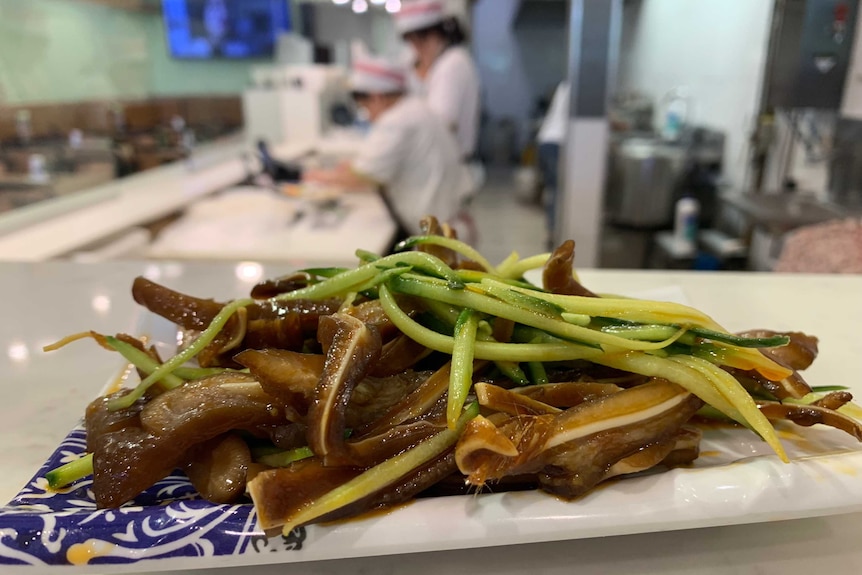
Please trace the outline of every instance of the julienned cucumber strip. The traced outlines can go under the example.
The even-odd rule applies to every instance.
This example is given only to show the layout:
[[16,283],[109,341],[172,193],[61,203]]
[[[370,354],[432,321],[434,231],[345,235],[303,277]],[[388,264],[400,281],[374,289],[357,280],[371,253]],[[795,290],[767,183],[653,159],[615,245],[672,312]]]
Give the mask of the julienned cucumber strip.
[[460,414],[472,385],[473,367],[476,333],[479,320],[479,314],[473,310],[465,309],[460,313],[454,329],[454,346],[452,354],[449,391],[447,409],[447,424],[450,430],[456,428]]
[[384,269],[388,267],[401,266],[409,266],[421,271],[428,275],[440,278],[446,280],[450,289],[463,289],[464,284],[458,274],[444,262],[440,258],[424,252],[411,251],[409,252],[396,253],[376,260],[366,265],[375,267],[379,269]]
[[[109,409],[114,410],[127,408],[143,396],[147,389],[193,358],[205,347],[210,344],[230,318],[238,309],[255,303],[254,299],[247,298],[234,301],[226,305],[216,316],[211,323],[190,346],[157,368],[135,388],[125,395],[111,399],[108,403]],[[312,289],[328,283],[325,281],[305,289]]]
[[328,278],[333,277],[342,273],[349,271],[349,268],[331,267],[326,268],[306,268],[298,271],[301,273],[306,273],[310,275],[319,277]]
[[393,248],[397,252],[402,252],[407,249],[423,244],[429,244],[441,246],[452,250],[482,266],[486,271],[494,273],[495,269],[494,266],[476,250],[471,246],[459,240],[433,235],[426,236],[414,236],[400,242]]
[[[145,352],[132,345],[113,336],[105,336],[106,343],[123,356],[129,362],[137,368],[148,375],[155,371],[161,365]],[[181,386],[184,382],[182,378],[172,373],[167,375],[160,381],[166,388],[171,389]]]
[[561,319],[555,319],[509,304],[491,296],[473,292],[467,289],[461,290],[449,290],[440,282],[430,281],[434,278],[423,279],[410,274],[405,274],[391,280],[387,285],[392,289],[402,293],[440,301],[463,308],[468,308],[534,327],[570,341],[588,344],[613,346],[621,349],[640,350],[661,349],[683,334],[683,330],[677,330],[677,334],[665,341],[657,342],[649,342],[627,339],[565,322]]
[[[508,343],[481,341],[475,342],[475,358],[493,361],[557,361],[598,358],[602,354],[601,350],[549,337],[547,341],[542,337],[542,343]],[[405,335],[431,349],[451,355],[454,348],[454,338],[434,331],[418,323],[399,307],[389,288],[385,284],[380,286],[380,301],[386,314]]]
[[693,328],[688,331],[699,337],[733,345],[738,347],[753,348],[776,347],[787,345],[790,341],[789,336],[779,335],[770,337],[758,338],[749,338],[718,332],[703,328]]
[[93,453],[83,455],[78,459],[72,461],[50,471],[45,476],[51,489],[60,489],[92,474],[93,472]]
[[262,455],[257,458],[257,461],[271,467],[285,467],[297,461],[315,456],[313,452],[308,446],[290,450]]
[[[777,335],[769,337],[756,338],[744,337],[700,327],[692,326],[687,328],[689,333],[694,336],[740,347],[747,348],[781,347],[788,344],[790,339],[787,335]],[[638,332],[642,332],[645,338],[655,338],[664,339],[669,331],[664,330],[675,330],[684,326],[676,324],[647,324],[617,320],[610,318],[596,317],[593,321],[602,327],[602,331],[608,333],[623,334],[628,333],[633,336]]]

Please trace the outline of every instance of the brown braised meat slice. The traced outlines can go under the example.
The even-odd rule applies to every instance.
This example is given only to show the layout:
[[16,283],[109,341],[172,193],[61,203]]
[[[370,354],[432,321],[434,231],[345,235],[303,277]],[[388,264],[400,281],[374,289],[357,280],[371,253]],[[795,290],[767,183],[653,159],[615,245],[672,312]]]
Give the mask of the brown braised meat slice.
[[269,529],[283,525],[285,520],[319,497],[359,475],[363,469],[348,467],[326,467],[319,458],[310,458],[293,463],[288,467],[272,469],[260,472],[248,483],[248,491],[255,505],[258,521],[262,529]]
[[836,410],[853,400],[853,397],[851,393],[844,391],[834,391],[836,392],[831,392],[814,402],[813,405],[829,409]]
[[[302,299],[287,301],[263,300],[248,306],[230,318],[214,342],[198,355],[198,362],[203,366],[232,365],[229,358],[223,355],[249,347],[256,348],[273,347],[300,351],[306,339],[315,337],[320,317],[336,312],[342,303],[338,298],[332,298],[319,301]],[[225,305],[210,299],[202,299],[180,293],[139,276],[133,283],[132,293],[135,301],[152,312],[173,322],[185,330],[201,331],[207,328]]]
[[541,415],[555,415],[563,410],[523,394],[518,394],[498,386],[487,383],[481,382],[475,384],[474,388],[479,404],[494,411],[515,416],[530,415],[534,416]]
[[[545,467],[539,473],[540,486],[544,490],[566,498],[576,498],[587,492],[604,479],[611,466],[651,444],[664,442],[675,435],[703,404],[700,399],[669,382],[659,380],[573,408],[582,408],[582,413],[576,414],[563,425],[575,425],[569,428],[575,430],[574,435],[563,432],[562,437],[551,438],[545,446],[555,445],[548,450]],[[605,429],[598,430],[589,424],[598,415],[598,421],[614,423],[597,423]],[[640,408],[633,412],[627,411],[626,405]]]
[[245,490],[247,473],[252,461],[250,451],[245,441],[237,433],[227,433],[196,445],[190,449],[186,456],[184,471],[199,494],[208,501],[225,504],[234,502],[242,496]]
[[569,408],[582,403],[619,392],[624,388],[611,383],[585,382],[558,382],[545,384],[526,386],[513,389],[512,393],[526,396],[530,398],[558,408]]
[[159,480],[168,475],[178,464],[182,456],[169,442],[161,441],[140,427],[140,412],[144,404],[141,400],[128,408],[115,411],[108,410],[109,399],[127,393],[123,391],[94,401],[86,409],[85,422],[87,433],[87,451],[93,453],[93,490],[97,505],[101,508],[117,507],[130,500]]
[[620,460],[609,468],[603,478],[605,480],[614,477],[647,471],[657,466],[672,467],[688,464],[694,461],[699,456],[700,442],[702,433],[698,428],[690,426],[683,426],[674,434],[647,445],[642,448],[635,453]]
[[[458,266],[459,262],[459,255],[451,249],[445,247],[432,244],[420,244],[415,248],[419,251],[423,251],[439,258],[450,267],[454,268]],[[433,216],[426,216],[420,220],[420,228],[423,235],[434,235],[448,237],[454,236],[450,227],[444,230],[437,218]]]
[[[210,299],[203,299],[178,292],[142,277],[138,277],[133,281],[132,294],[135,301],[152,312],[165,318],[186,329],[202,330],[207,328],[213,319],[225,305]],[[341,300],[336,298],[321,300],[312,300],[302,299],[282,301],[264,300],[248,306],[248,320],[265,319],[275,319],[291,313],[299,314],[302,330],[311,335],[316,332],[319,317],[337,311],[341,304]]]
[[601,481],[612,465],[649,445],[663,441],[674,435],[702,404],[700,400],[673,383],[657,379],[646,384],[583,403],[557,414],[513,416],[498,427],[488,419],[480,416],[471,421],[458,443],[456,454],[459,469],[473,485],[479,486],[504,476],[537,473],[542,489],[567,498],[577,497]]
[[[351,306],[341,312],[355,317],[376,331],[380,336],[383,343],[390,341],[401,333],[383,309],[382,305],[378,299],[373,299]],[[415,298],[397,295],[396,299],[400,308],[412,317],[422,309],[419,301]]]
[[256,381],[244,374],[226,374],[192,382],[159,395],[145,404],[138,402],[129,409],[112,412],[108,409],[108,398],[100,398],[89,405],[86,416],[88,450],[94,454],[94,492],[98,507],[117,507],[130,500],[184,462],[189,450],[199,444],[232,430],[247,430],[258,432],[263,428],[284,424],[284,414],[275,400],[264,392]]
[[356,318],[375,330],[379,335],[382,341],[388,341],[400,333],[383,309],[379,300],[370,300],[350,307],[343,312]]
[[852,395],[845,392],[838,392],[828,395],[817,402],[808,405],[783,403],[758,400],[757,404],[761,412],[770,420],[788,420],[798,425],[807,427],[817,424],[821,424],[841,430],[862,441],[862,424],[847,415],[835,410],[842,405],[852,399]]
[[[319,354],[307,354],[275,349],[245,350],[234,358],[237,362],[250,369],[251,373],[260,383],[265,392],[281,401],[288,410],[288,419],[304,422],[317,387],[323,373],[326,356]],[[406,370],[387,377],[365,377],[354,387],[345,415],[346,427],[354,430],[375,421],[430,377],[432,372],[417,372]]]
[[777,332],[769,330],[751,330],[737,334],[744,337],[760,338],[780,335],[789,336],[790,342],[784,346],[760,349],[761,354],[794,371],[791,375],[781,381],[772,381],[753,371],[729,370],[749,389],[761,388],[780,400],[791,398],[799,399],[810,393],[811,389],[802,376],[798,372],[809,367],[816,357],[818,352],[818,338],[798,332]]
[[[281,526],[288,522],[303,508],[321,496],[359,475],[364,469],[352,467],[339,467],[325,466],[319,458],[311,458],[294,463],[288,467],[268,470],[257,474],[248,484],[248,491],[254,502],[260,524],[264,530]],[[315,522],[331,521],[357,515],[376,508],[394,505],[405,502],[434,485],[457,470],[454,459],[454,450],[450,450],[419,466],[386,487],[350,504],[334,510],[316,519]]]
[[445,405],[450,376],[451,363],[447,363],[435,372],[431,373],[412,391],[407,394],[372,422],[355,430],[357,436],[373,436],[405,422],[415,420],[421,417],[428,419],[433,419],[432,414],[439,410],[441,403]]
[[[320,341],[327,353],[324,368],[308,413],[308,433],[309,445],[327,466],[345,466],[370,467],[412,446],[440,430],[443,422],[418,420],[381,431],[378,435],[346,438],[348,431],[348,406],[367,373],[379,356],[381,347],[380,338],[376,331],[351,315],[339,313],[321,318],[319,334]],[[396,402],[390,400],[388,405],[381,404],[379,414]],[[364,424],[360,418],[355,423]]]
[[140,419],[143,429],[160,437],[170,438],[172,442],[183,445],[183,450],[203,441],[232,430],[253,430],[260,426],[281,424],[285,421],[284,413],[271,396],[265,393],[259,383],[248,374],[222,374],[191,382],[162,394],[148,402],[141,411]]
[[279,349],[268,349],[256,350],[250,349],[242,352],[233,358],[241,365],[247,367],[266,393],[279,400],[288,410],[287,419],[298,421],[304,421],[314,395],[314,391],[323,372],[325,356],[321,354],[308,354]]
[[204,299],[191,296],[175,291],[143,277],[138,277],[133,282],[132,291],[133,299],[139,304],[145,307],[150,311],[167,319],[186,329],[197,330],[203,330],[207,328],[213,319],[222,309],[224,305],[211,299]]
[[573,267],[575,252],[575,241],[567,240],[554,250],[551,256],[545,264],[543,271],[543,285],[546,290],[556,294],[590,297],[598,297],[592,292],[586,288],[575,279]]
[[763,354],[784,366],[797,371],[801,371],[807,369],[817,357],[818,351],[818,338],[799,332],[778,332],[770,330],[760,329],[743,332],[738,334],[743,337],[758,338],[766,338],[778,335],[783,335],[790,338],[788,345],[761,349]]
[[400,373],[386,377],[366,377],[355,386],[346,410],[346,424],[349,429],[356,430],[374,423],[394,406],[415,390],[424,382],[430,378],[434,372],[406,370]]
[[371,369],[370,374],[377,377],[384,377],[399,374],[413,367],[421,360],[431,354],[432,350],[404,335],[399,334],[385,344],[382,349],[380,358]]
[[285,293],[291,292],[308,286],[312,279],[310,274],[303,272],[298,272],[292,274],[271,279],[267,279],[255,285],[250,292],[251,297],[255,299],[268,299],[279,295]]

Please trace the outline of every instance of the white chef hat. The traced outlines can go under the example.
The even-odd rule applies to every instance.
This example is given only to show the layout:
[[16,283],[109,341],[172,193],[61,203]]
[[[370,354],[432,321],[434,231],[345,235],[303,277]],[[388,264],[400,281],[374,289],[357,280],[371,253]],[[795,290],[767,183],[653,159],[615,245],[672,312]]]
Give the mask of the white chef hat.
[[447,15],[444,7],[444,3],[440,0],[404,0],[399,11],[394,15],[396,31],[401,35],[420,30],[445,22]]
[[407,87],[407,76],[405,67],[385,58],[372,55],[361,43],[355,42],[351,50],[352,62],[350,80],[350,89],[357,92],[376,93],[385,93],[404,92]]

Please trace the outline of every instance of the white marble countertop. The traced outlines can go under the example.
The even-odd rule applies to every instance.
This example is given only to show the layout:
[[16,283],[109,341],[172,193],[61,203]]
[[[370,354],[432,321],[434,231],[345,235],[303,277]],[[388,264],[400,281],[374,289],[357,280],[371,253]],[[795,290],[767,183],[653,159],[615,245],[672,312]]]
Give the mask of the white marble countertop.
[[[60,198],[48,200],[3,214],[0,218],[0,261],[44,261],[64,256],[101,240],[184,209],[240,182],[260,165],[251,147],[241,136],[201,146],[189,160],[183,160]],[[388,245],[396,229],[382,201],[372,194],[352,194],[343,200],[339,213],[320,214],[311,203],[300,209],[308,216],[264,239],[211,249],[201,246],[183,250],[157,245],[145,255],[156,258],[240,260],[245,259],[288,261],[300,266],[303,260],[314,259],[334,265],[344,262],[344,245],[382,252]],[[312,152],[336,156],[353,154],[361,139],[351,131],[333,132],[318,142],[296,142],[277,146],[272,151],[274,157],[284,161],[293,161]],[[323,222],[329,216],[336,216],[336,225]]]
[[[82,415],[85,406],[116,371],[120,362],[90,342],[77,342],[74,347],[44,355],[40,347],[69,333],[90,329],[108,333],[134,330],[140,313],[129,295],[132,278],[144,272],[170,286],[197,295],[224,298],[242,295],[259,276],[273,276],[289,271],[285,264],[243,265],[207,262],[183,263],[118,262],[87,265],[55,262],[38,264],[0,263],[0,318],[0,457],[4,463],[0,479],[0,499],[9,500],[25,483]],[[838,516],[593,539],[285,565],[214,569],[213,573],[333,574],[340,573],[487,573],[502,574],[531,572],[538,574],[662,573],[807,575],[813,572],[862,573],[862,553],[856,533],[862,528],[862,513]],[[764,274],[638,272],[586,270],[581,274],[583,282],[596,291],[621,293],[675,285],[681,288],[692,305],[706,311],[731,331],[757,327],[804,331],[820,336],[820,356],[806,374],[813,385],[845,385],[862,392],[862,340],[857,333],[862,314],[862,276],[788,276]]]
[[206,200],[196,205],[181,219],[170,225],[146,251],[147,258],[159,259],[240,261],[246,260],[287,262],[301,269],[309,261],[335,266],[352,266],[356,263],[355,250],[362,249],[378,253],[387,252],[396,234],[396,226],[380,196],[371,190],[344,192],[330,202],[322,202],[279,196],[276,192],[245,187],[226,190],[210,201]]
[[[187,207],[203,198],[243,180],[250,172],[258,169],[259,163],[250,146],[241,135],[201,146],[195,150],[191,158],[109,182],[91,189],[41,202],[5,213],[0,218],[0,261],[44,261],[62,256],[137,225],[148,223]],[[278,148],[279,158],[291,159],[309,152],[313,147],[313,142],[284,145]]]

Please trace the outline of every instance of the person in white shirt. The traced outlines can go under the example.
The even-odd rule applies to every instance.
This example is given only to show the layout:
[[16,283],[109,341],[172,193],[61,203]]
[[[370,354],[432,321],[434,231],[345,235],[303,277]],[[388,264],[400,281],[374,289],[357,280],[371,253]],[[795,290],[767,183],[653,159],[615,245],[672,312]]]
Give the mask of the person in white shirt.
[[384,187],[384,196],[402,235],[422,233],[418,224],[425,215],[434,215],[441,222],[450,222],[456,217],[464,188],[470,185],[470,176],[460,159],[458,148],[453,136],[430,110],[426,103],[416,97],[407,95],[407,70],[396,64],[363,51],[354,54],[350,82],[356,102],[367,111],[371,126],[359,153],[352,161],[327,170],[307,170],[303,175],[303,182],[313,182],[353,189],[377,185]]
[[546,224],[548,229],[549,237],[552,237],[555,223],[556,202],[558,197],[560,150],[565,138],[568,120],[570,90],[568,82],[561,82],[556,88],[551,103],[537,135],[538,152],[538,162],[544,185],[544,195],[543,200],[546,212]]
[[447,127],[456,134],[462,158],[467,162],[475,156],[477,146],[480,105],[480,84],[478,72],[469,51],[462,45],[465,40],[465,36],[456,18],[447,15],[440,0],[404,0],[399,12],[394,15],[396,30],[412,48],[416,56],[414,72],[418,78],[419,90],[429,105],[443,120]]

